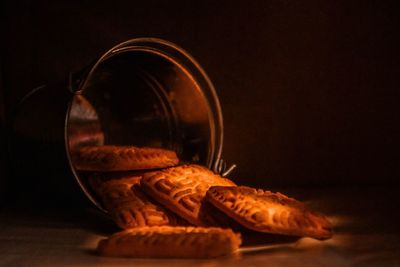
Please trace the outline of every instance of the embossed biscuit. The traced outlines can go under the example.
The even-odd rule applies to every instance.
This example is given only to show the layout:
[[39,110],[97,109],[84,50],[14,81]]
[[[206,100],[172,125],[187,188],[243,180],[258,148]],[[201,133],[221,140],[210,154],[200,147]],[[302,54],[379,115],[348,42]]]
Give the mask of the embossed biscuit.
[[108,211],[111,217],[119,227],[126,229],[136,227],[150,226],[167,225],[176,225],[177,221],[176,216],[162,207],[152,202],[147,195],[142,192],[139,187],[140,176],[121,175],[117,178],[111,179],[104,178],[108,174],[95,174],[89,178],[90,184],[101,199],[105,209]]
[[102,146],[85,146],[77,149],[73,153],[72,157],[75,168],[79,170],[96,171],[124,171],[150,169],[163,168],[177,165],[179,161],[175,152],[173,151],[159,148],[126,146],[119,146],[106,145]]
[[213,220],[212,215],[207,212],[205,205],[203,205],[205,195],[209,187],[213,185],[219,185],[232,186],[236,185],[232,181],[215,174],[206,168],[198,165],[185,165],[174,167],[167,169],[144,174],[141,183],[142,189],[160,203],[194,225],[205,226],[216,225],[217,223]]
[[101,240],[98,245],[97,250],[99,254],[104,256],[121,257],[154,258],[207,258],[220,256],[230,254],[239,248],[241,241],[241,237],[230,229],[193,227],[179,227],[161,226],[159,227],[145,227],[126,230],[115,234],[106,239]]
[[94,172],[89,175],[88,180],[91,187],[96,193],[98,196],[102,195],[104,191],[116,186],[126,186],[131,187],[132,185],[139,184],[143,174],[142,172],[134,171],[126,172]]
[[271,233],[300,236],[307,236],[319,239],[326,239],[332,237],[332,231],[330,223],[323,215],[310,211],[303,203],[279,193],[273,193],[269,191],[258,190],[248,187],[241,186],[235,187],[216,186],[210,188],[207,193],[206,199],[218,208],[247,228],[258,231]]

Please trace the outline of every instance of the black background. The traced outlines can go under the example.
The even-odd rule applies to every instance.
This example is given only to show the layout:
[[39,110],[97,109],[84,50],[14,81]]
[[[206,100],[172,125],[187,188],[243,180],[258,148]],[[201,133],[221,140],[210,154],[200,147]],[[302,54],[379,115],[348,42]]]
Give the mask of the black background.
[[[78,70],[119,42],[138,37],[158,37],[174,42],[189,51],[202,65],[216,86],[223,109],[225,129],[224,159],[239,166],[232,176],[237,182],[251,185],[274,186],[392,185],[400,182],[399,137],[399,79],[400,75],[399,30],[399,9],[395,1],[173,1],[34,1],[22,0],[18,1],[2,1],[1,95],[2,141],[4,148],[7,141],[4,136],[5,123],[18,101],[32,88],[45,83],[64,79],[70,71]],[[8,164],[3,152],[2,157],[1,192],[7,191]]]

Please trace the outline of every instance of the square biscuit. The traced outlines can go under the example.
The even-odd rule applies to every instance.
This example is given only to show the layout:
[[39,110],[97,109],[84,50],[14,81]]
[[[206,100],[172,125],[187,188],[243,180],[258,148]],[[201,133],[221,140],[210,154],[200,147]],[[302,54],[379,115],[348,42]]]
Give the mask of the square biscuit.
[[205,226],[218,225],[213,219],[211,214],[207,212],[204,202],[204,198],[209,187],[215,185],[234,186],[235,184],[230,180],[215,174],[207,168],[197,165],[192,164],[175,167],[144,174],[140,184],[143,190],[160,203],[192,224],[199,226]]
[[206,199],[223,212],[238,222],[245,227],[257,231],[278,234],[312,237],[318,239],[326,239],[332,237],[332,229],[328,220],[321,214],[311,211],[302,203],[292,198],[290,198],[280,193],[275,193],[243,186],[236,187],[214,186],[209,189],[207,193]]
[[105,209],[107,210],[111,217],[118,226],[124,229],[147,226],[172,225],[177,225],[177,219],[175,215],[154,202],[145,194],[141,191],[139,183],[141,178],[140,176],[132,176],[128,174],[124,177],[121,173],[117,179],[112,179],[104,178],[108,175],[114,176],[111,174],[105,173],[101,174],[97,173],[89,177],[90,184],[101,199]]

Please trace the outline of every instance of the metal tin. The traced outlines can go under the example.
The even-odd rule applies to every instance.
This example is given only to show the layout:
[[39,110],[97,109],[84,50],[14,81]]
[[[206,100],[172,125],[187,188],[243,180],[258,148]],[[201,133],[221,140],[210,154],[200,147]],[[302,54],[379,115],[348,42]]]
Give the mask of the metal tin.
[[[145,146],[156,146],[175,150],[182,161],[202,164],[217,172],[226,175],[233,169],[227,169],[221,158],[223,140],[223,122],[221,108],[214,86],[201,66],[185,51],[176,45],[167,41],[153,38],[137,38],[120,44],[110,49],[91,66],[79,73],[71,74],[67,85],[55,86],[59,89],[49,89],[49,85],[35,90],[22,101],[16,116],[14,126],[17,148],[23,136],[23,147],[32,141],[36,144],[29,149],[37,149],[42,145],[64,142],[65,147],[57,151],[65,155],[48,155],[54,151],[44,151],[48,154],[35,159],[43,160],[50,157],[60,157],[68,169],[67,173],[71,172],[87,197],[96,205],[101,208],[98,202],[86,185],[84,179],[85,174],[78,171],[74,166],[71,155],[75,146],[86,144],[99,145],[103,144]],[[60,118],[63,118],[63,131],[60,137]],[[22,160],[17,153],[14,157],[17,162]],[[44,128],[43,121],[48,122]],[[40,168],[40,173],[46,172]]]

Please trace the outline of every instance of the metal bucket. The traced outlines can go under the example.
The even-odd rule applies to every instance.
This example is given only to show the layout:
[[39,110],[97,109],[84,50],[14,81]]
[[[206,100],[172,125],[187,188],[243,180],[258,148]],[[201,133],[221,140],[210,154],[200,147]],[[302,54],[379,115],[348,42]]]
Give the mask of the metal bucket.
[[198,163],[207,166],[216,172],[226,175],[233,169],[227,169],[221,158],[223,139],[223,125],[222,114],[218,98],[213,85],[201,66],[186,52],[174,44],[163,40],[151,38],[139,38],[122,43],[112,48],[102,56],[92,65],[79,73],[71,74],[67,82],[55,85],[37,88],[25,97],[19,106],[14,118],[12,155],[16,172],[16,187],[22,181],[31,188],[30,192],[45,199],[52,196],[52,201],[68,203],[76,199],[77,194],[72,192],[76,184],[70,176],[73,176],[86,196],[97,206],[101,208],[98,202],[86,185],[84,173],[78,171],[74,166],[71,155],[74,148],[83,144],[100,145],[126,145],[159,147],[175,150],[182,162]]

